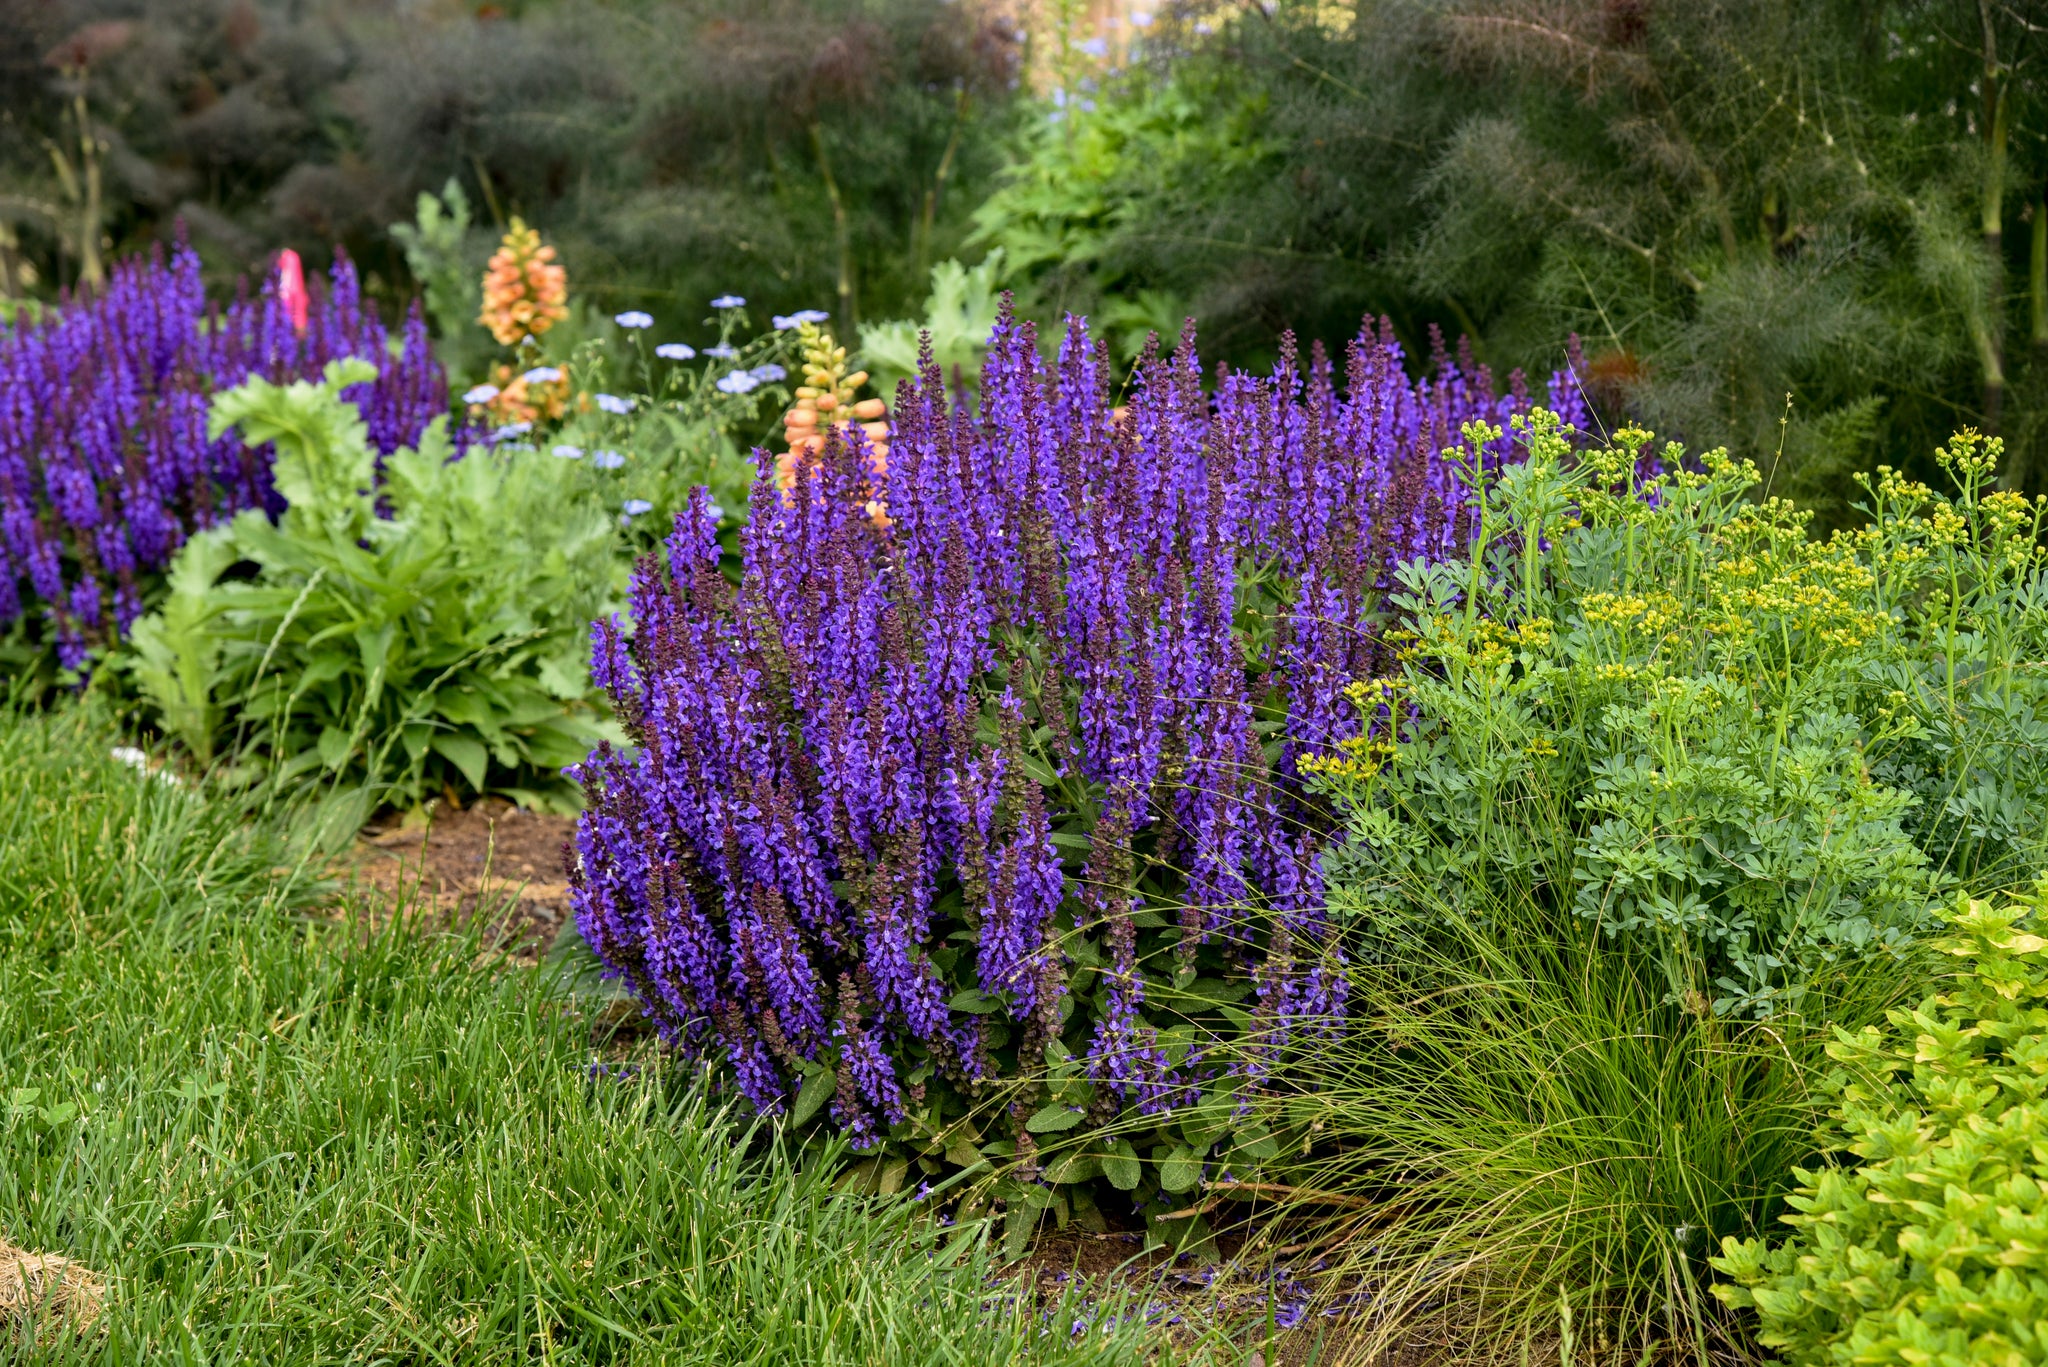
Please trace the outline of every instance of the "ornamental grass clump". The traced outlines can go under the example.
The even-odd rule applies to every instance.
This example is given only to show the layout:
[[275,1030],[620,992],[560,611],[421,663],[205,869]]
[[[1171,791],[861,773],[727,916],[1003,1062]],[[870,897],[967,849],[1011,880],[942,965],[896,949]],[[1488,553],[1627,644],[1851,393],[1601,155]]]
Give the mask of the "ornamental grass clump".
[[323,297],[285,299],[276,283],[223,309],[207,305],[198,255],[182,245],[165,259],[137,259],[116,267],[101,292],[0,333],[0,629],[41,603],[41,616],[65,668],[83,666],[89,648],[122,635],[144,608],[144,590],[189,535],[248,508],[283,509],[272,483],[270,449],[246,446],[232,431],[212,438],[207,429],[208,397],[255,376],[278,382],[320,375],[329,361],[359,356],[379,367],[375,378],[351,388],[348,398],[361,407],[371,443],[384,454],[416,442],[429,421],[447,409],[446,382],[416,309],[408,318],[396,356],[376,312],[363,306],[353,265],[338,256]]
[[[715,526],[701,496],[634,579],[631,624],[599,624],[594,667],[634,745],[601,749],[576,772],[589,798],[572,863],[580,931],[674,1046],[725,1054],[738,1088],[758,1109],[804,1122],[821,1112],[877,1158],[879,1183],[1015,1157],[1003,1196],[1020,1206],[1089,1214],[1085,1180],[1101,1173],[1122,1190],[1185,1190],[1226,1143],[1242,1098],[1286,1051],[1323,1036],[1344,1013],[1348,967],[1326,928],[1317,853],[1328,817],[1302,790],[1297,762],[1356,733],[1344,684],[1381,667],[1381,598],[1397,561],[1459,556],[1472,529],[1437,453],[1467,417],[1525,412],[1524,386],[1496,399],[1483,372],[1410,383],[1387,329],[1350,347],[1343,393],[1320,353],[1304,371],[1289,345],[1272,375],[1225,374],[1207,396],[1190,330],[1171,359],[1150,350],[1115,421],[1106,357],[1076,322],[1054,367],[1041,360],[1032,328],[1005,314],[992,339],[976,414],[954,408],[929,357],[918,385],[899,388],[886,475],[861,432],[830,436],[780,498],[763,461],[736,590],[719,574]],[[1087,1147],[1079,1131],[1118,1116],[1161,1125],[1145,1166],[1128,1135]],[[1214,1039],[1248,1032],[1259,1045],[1234,1069],[1210,1061]],[[872,486],[887,500],[886,521],[866,511]]]

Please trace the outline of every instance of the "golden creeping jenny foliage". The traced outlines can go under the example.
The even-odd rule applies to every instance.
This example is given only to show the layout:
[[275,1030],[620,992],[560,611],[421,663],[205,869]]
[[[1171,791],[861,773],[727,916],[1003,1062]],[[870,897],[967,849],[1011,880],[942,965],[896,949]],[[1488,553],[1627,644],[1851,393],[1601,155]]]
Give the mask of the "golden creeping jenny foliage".
[[483,304],[478,319],[501,345],[515,346],[529,337],[537,337],[567,317],[566,269],[555,263],[555,248],[542,243],[539,233],[515,215],[498,248],[488,262],[483,280]]
[[1932,947],[1958,961],[1956,977],[1916,1007],[1889,1012],[1890,1030],[1840,1031],[1829,1051],[1842,1067],[1829,1084],[1839,1096],[1828,1137],[1845,1155],[1842,1164],[1795,1171],[1798,1187],[1785,1220],[1797,1233],[1774,1249],[1755,1239],[1726,1239],[1714,1265],[1732,1280],[1713,1289],[1728,1305],[1757,1311],[1761,1341],[1797,1367],[2025,1367],[2048,1360],[2048,944],[2037,916],[2048,909],[2048,880],[2025,902],[1960,901],[1946,916],[1949,932]]

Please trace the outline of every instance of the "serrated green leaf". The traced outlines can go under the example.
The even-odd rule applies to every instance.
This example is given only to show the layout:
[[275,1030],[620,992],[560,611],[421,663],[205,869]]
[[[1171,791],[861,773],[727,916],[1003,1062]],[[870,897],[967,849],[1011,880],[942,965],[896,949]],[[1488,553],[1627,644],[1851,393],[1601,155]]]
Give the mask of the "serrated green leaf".
[[833,1095],[836,1079],[831,1069],[821,1067],[807,1075],[790,1113],[790,1120],[793,1125],[801,1126],[809,1122]]
[[1200,1179],[1202,1163],[1200,1158],[1191,1147],[1184,1144],[1176,1146],[1160,1164],[1159,1179],[1162,1189],[1175,1194],[1192,1189]]
[[1099,1160],[1103,1173],[1114,1187],[1125,1192],[1133,1190],[1139,1185],[1142,1175],[1141,1163],[1131,1143],[1125,1139],[1117,1139],[1112,1145],[1110,1151]]
[[1097,1155],[1075,1151],[1070,1151],[1057,1156],[1045,1165],[1042,1170],[1045,1180],[1056,1185],[1086,1182],[1092,1179],[1102,1171],[1101,1160]]
[[1085,1113],[1071,1108],[1056,1101],[1043,1107],[1028,1119],[1026,1129],[1033,1134],[1060,1132],[1077,1127],[1085,1118]]
[[982,1159],[971,1132],[963,1124],[950,1132],[944,1156],[947,1162],[959,1168],[972,1167]]

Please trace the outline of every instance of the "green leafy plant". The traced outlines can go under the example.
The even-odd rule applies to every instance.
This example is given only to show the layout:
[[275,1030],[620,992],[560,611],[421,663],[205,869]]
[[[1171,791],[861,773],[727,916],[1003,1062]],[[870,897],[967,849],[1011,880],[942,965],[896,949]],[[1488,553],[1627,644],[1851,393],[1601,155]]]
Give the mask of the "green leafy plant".
[[438,352],[451,375],[468,376],[483,362],[483,350],[476,324],[481,296],[477,263],[468,248],[473,209],[458,179],[450,178],[438,196],[423,190],[417,197],[414,222],[391,224],[390,233],[403,249],[407,265],[418,283],[427,315],[434,325]]
[[2048,1356],[2048,1096],[2048,940],[2036,932],[2048,895],[2045,882],[2024,902],[1961,900],[1947,913],[1948,931],[1933,947],[1956,961],[1956,970],[1916,1006],[1888,1012],[1889,1029],[1841,1030],[1828,1051],[1841,1065],[1828,1085],[1837,1103],[1822,1138],[1843,1161],[1797,1171],[1790,1238],[1773,1248],[1757,1237],[1726,1239],[1713,1265],[1731,1279],[1713,1289],[1727,1304],[1757,1312],[1761,1341],[1796,1367],[1814,1364],[1926,1367],[2032,1363]]
[[608,609],[622,585],[613,515],[567,482],[564,462],[530,452],[475,450],[456,460],[440,421],[417,447],[384,458],[381,479],[359,415],[339,392],[364,378],[364,362],[330,363],[322,384],[251,382],[216,399],[210,430],[238,429],[245,442],[275,444],[277,489],[290,506],[275,524],[256,510],[190,540],[175,562],[165,605],[136,624],[128,667],[155,717],[201,766],[224,760],[239,780],[284,782],[315,774],[372,798],[410,805],[439,792],[502,792],[531,804],[556,799],[561,769],[612,730],[588,697],[587,624]]
[[[1696,1010],[1764,1017],[1798,1007],[1806,983],[1823,965],[1876,948],[1896,953],[1922,926],[1943,882],[1959,875],[2005,879],[2048,850],[2018,812],[2048,784],[2048,696],[2038,664],[2048,631],[2038,506],[1989,486],[1998,445],[1964,433],[1941,456],[1959,481],[1953,500],[1887,472],[1870,484],[1872,526],[1818,543],[1807,538],[1808,515],[1779,500],[1751,501],[1756,468],[1713,451],[1695,466],[1676,445],[1663,449],[1660,473],[1644,473],[1649,433],[1626,428],[1611,448],[1575,455],[1548,413],[1520,425],[1529,459],[1504,468],[1468,509],[1487,554],[1469,566],[1408,564],[1399,570],[1399,672],[1354,689],[1372,728],[1325,768],[1350,824],[1332,903],[1373,953],[1395,956],[1429,931],[1438,909],[1510,894],[1572,909],[1658,964],[1669,998]],[[1467,429],[1475,446],[1494,430]]]
[[916,379],[923,336],[929,336],[934,361],[948,381],[970,386],[978,376],[990,334],[998,320],[1004,254],[1000,246],[972,268],[952,259],[933,266],[923,321],[896,320],[863,326],[860,331],[861,350],[879,392],[889,396],[898,382]]

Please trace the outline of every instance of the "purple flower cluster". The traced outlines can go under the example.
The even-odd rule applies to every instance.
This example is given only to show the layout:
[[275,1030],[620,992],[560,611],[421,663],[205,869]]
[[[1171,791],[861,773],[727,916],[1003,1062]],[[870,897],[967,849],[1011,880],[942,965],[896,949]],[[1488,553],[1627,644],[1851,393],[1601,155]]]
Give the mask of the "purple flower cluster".
[[[1002,1095],[1019,1123],[1041,1095],[1048,1045],[1082,1057],[1097,1119],[1129,1106],[1153,1114],[1191,1098],[1207,1073],[1182,990],[1197,979],[1251,984],[1250,1028],[1272,1055],[1342,1018],[1345,964],[1326,923],[1317,855],[1330,815],[1304,794],[1294,760],[1357,732],[1343,686],[1392,664],[1381,638],[1385,593],[1398,560],[1463,555],[1473,529],[1443,451],[1470,419],[1500,423],[1531,404],[1518,374],[1502,397],[1479,368],[1442,358],[1432,379],[1411,383],[1388,327],[1350,346],[1342,386],[1320,348],[1304,367],[1290,345],[1271,375],[1224,373],[1206,393],[1191,329],[1171,357],[1147,353],[1124,408],[1113,410],[1107,359],[1074,322],[1054,367],[1042,361],[1032,328],[1005,314],[992,337],[975,415],[948,402],[935,366],[899,391],[886,473],[865,449],[827,448],[779,492],[763,466],[737,590],[720,574],[716,526],[701,490],[631,588],[632,625],[598,624],[593,669],[636,742],[629,752],[603,747],[574,773],[589,796],[570,867],[581,934],[676,1046],[726,1051],[743,1093],[765,1113],[791,1105],[807,1077],[832,1076],[832,1115],[861,1147],[942,1092]],[[1551,403],[1575,417],[1574,397],[1553,380]]]
[[224,308],[207,305],[197,255],[181,244],[167,262],[158,255],[121,264],[96,297],[65,302],[41,322],[0,331],[0,628],[40,601],[63,665],[80,666],[90,643],[122,634],[143,609],[142,582],[164,566],[189,534],[252,507],[281,508],[271,485],[268,449],[246,449],[234,434],[207,439],[209,397],[256,374],[273,381],[317,376],[328,361],[355,355],[380,365],[380,377],[344,396],[360,405],[372,439],[384,453],[415,442],[429,420],[448,411],[446,381],[417,308],[408,317],[396,358],[376,312],[363,304],[354,266],[338,257],[323,297],[314,300],[305,328],[297,331],[273,284]]

